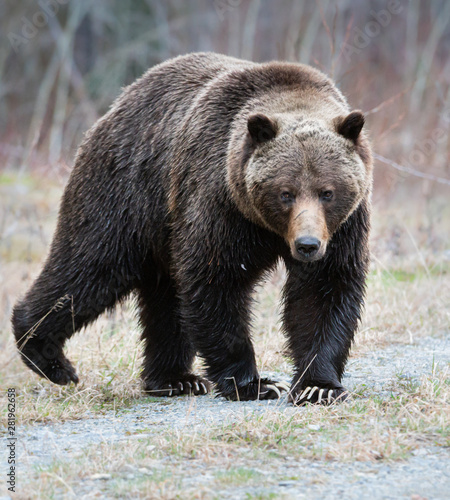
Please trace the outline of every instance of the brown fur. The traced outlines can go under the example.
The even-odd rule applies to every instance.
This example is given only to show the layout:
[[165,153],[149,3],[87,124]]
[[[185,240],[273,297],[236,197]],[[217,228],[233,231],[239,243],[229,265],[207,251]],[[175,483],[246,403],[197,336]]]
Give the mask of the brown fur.
[[[275,62],[258,64],[215,54],[189,54],[156,66],[124,91],[107,114],[93,126],[82,143],[62,201],[57,230],[43,271],[13,313],[14,332],[26,365],[60,385],[79,379],[63,352],[65,340],[134,290],[139,298],[145,346],[143,377],[145,389],[154,394],[169,395],[191,392],[198,395],[208,390],[208,381],[190,373],[193,358],[197,352],[206,360],[207,376],[225,397],[245,399],[276,396],[269,381],[259,381],[249,330],[249,304],[254,286],[282,257],[289,273],[284,292],[284,327],[295,366],[293,400],[306,384],[318,384],[337,393],[343,391],[340,381],[362,305],[367,264],[372,162],[368,142],[361,129],[364,120],[360,112],[351,112],[342,95],[325,75],[306,65]],[[321,244],[314,258],[299,254],[298,240],[303,236],[316,238]],[[54,303],[66,295],[71,300],[53,311]],[[38,325],[25,344],[23,340],[32,326]],[[71,307],[72,299],[76,315],[72,322]],[[332,200],[325,199],[328,190],[334,193]]]

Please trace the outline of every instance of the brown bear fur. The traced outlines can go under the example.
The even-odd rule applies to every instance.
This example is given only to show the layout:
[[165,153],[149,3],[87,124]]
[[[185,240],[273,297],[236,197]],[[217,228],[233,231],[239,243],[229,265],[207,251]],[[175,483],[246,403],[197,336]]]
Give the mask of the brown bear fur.
[[59,385],[79,381],[74,369],[63,353],[65,340],[134,291],[138,296],[144,343],[143,387],[152,394],[207,393],[208,381],[191,373],[192,361],[197,352],[206,362],[206,376],[221,394],[236,400],[277,397],[275,382],[260,379],[249,332],[251,295],[256,283],[282,259],[289,273],[284,289],[283,325],[295,369],[290,399],[297,402],[307,387],[318,387],[308,401],[333,400],[343,394],[341,379],[361,311],[367,270],[372,162],[368,142],[361,130],[365,119],[360,112],[351,112],[343,96],[326,76],[309,66],[278,62],[258,64],[211,53],[199,53],[175,58],[153,68],[122,92],[107,114],[92,127],[81,144],[62,202],[56,231],[44,269],[13,312],[14,335],[26,365]]

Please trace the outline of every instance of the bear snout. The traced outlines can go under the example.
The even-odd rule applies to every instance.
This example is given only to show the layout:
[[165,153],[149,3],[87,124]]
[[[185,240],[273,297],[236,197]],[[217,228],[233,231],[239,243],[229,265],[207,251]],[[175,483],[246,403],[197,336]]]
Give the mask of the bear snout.
[[321,245],[321,243],[317,238],[309,236],[299,237],[295,242],[295,247],[298,253],[308,258],[314,256],[318,251]]
[[309,262],[313,261],[318,260],[323,257],[324,253],[324,249],[321,241],[316,237],[309,235],[296,238],[292,249],[293,257],[297,259],[305,262]]

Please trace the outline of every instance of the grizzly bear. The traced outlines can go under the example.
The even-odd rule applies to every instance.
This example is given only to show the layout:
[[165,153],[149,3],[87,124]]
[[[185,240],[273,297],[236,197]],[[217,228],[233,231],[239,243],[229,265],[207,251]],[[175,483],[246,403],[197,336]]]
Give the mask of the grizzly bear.
[[[289,394],[291,402],[327,403],[346,398],[341,379],[362,310],[369,256],[368,245],[372,167],[370,145],[362,130],[364,118],[360,111],[351,112],[343,96],[330,79],[310,66],[282,62],[254,63],[212,53],[197,53],[178,57],[154,67],[123,91],[107,113],[88,131],[77,153],[74,167],[62,199],[57,227],[44,268],[24,298],[14,308],[12,321],[18,349],[27,367],[59,385],[79,382],[74,368],[63,352],[66,339],[133,292],[137,295],[144,346],[143,387],[151,395],[207,394],[212,381],[218,394],[234,400],[277,399],[285,385],[259,377],[250,335],[250,309],[253,287],[282,260],[288,273],[283,293],[283,328],[295,371]],[[203,358],[206,368],[205,379],[190,370],[196,353]]]

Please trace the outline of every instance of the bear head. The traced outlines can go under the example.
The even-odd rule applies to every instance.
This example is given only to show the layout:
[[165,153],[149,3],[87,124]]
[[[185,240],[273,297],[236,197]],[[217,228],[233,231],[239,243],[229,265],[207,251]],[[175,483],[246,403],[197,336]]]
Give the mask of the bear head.
[[308,262],[320,259],[325,255],[328,244],[333,235],[370,192],[372,175],[370,152],[367,141],[361,132],[364,122],[364,115],[359,111],[354,111],[349,114],[333,117],[327,120],[287,113],[268,115],[264,113],[249,114],[246,119],[246,130],[241,142],[240,154],[229,156],[228,181],[235,201],[243,214],[254,222],[280,235],[286,242],[293,257],[300,261]]

